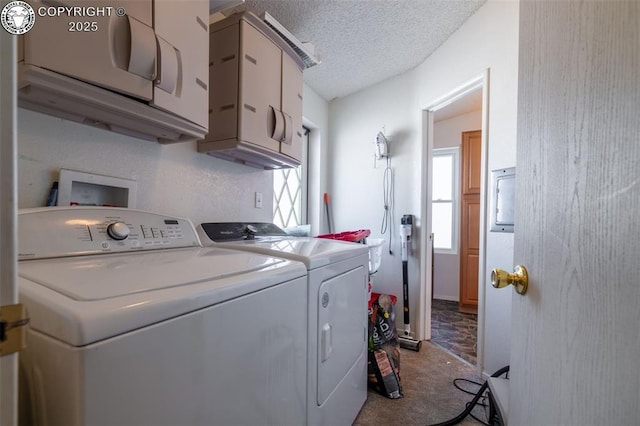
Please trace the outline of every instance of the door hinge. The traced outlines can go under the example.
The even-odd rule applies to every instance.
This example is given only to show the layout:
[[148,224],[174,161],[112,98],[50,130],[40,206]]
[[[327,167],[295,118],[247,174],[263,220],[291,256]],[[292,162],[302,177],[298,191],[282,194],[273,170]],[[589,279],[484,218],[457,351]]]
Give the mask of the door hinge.
[[25,330],[25,326],[29,323],[30,319],[26,316],[24,306],[21,304],[0,306],[0,356],[7,355],[21,350],[26,347]]

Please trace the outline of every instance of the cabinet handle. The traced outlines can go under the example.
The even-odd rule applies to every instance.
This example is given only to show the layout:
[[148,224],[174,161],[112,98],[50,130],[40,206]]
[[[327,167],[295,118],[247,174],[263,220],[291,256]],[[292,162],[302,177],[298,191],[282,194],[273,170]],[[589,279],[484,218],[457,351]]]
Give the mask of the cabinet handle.
[[270,106],[269,108],[270,114],[269,112],[271,123],[273,123],[273,130],[270,136],[273,140],[282,141],[284,137],[285,129],[285,119],[282,112],[279,110]]
[[157,36],[158,50],[159,54],[158,63],[158,68],[157,77],[154,82],[157,87],[171,94],[175,89],[177,84],[179,72],[179,67],[178,56],[175,48],[165,40]]
[[149,80],[154,80],[156,73],[156,38],[153,29],[131,17],[127,16],[131,38],[128,71]]
[[285,124],[284,137],[282,140],[283,143],[290,145],[292,145],[293,135],[293,124],[291,116],[283,112],[282,113],[284,118]]

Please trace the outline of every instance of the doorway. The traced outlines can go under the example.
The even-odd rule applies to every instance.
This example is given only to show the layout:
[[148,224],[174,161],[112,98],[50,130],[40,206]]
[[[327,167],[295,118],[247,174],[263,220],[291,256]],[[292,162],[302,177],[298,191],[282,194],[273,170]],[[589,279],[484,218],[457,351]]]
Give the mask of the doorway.
[[[423,124],[425,149],[422,206],[426,222],[424,256],[425,271],[432,277],[423,277],[424,289],[425,334],[436,344],[482,370],[483,361],[482,356],[483,295],[485,259],[484,243],[486,230],[483,226],[486,208],[486,151],[488,84],[488,70],[482,75],[444,96],[423,111]],[[475,263],[469,267],[476,277],[477,305],[470,308],[474,312],[469,313],[468,299],[461,288],[462,251],[465,245],[462,240],[469,235],[469,226],[462,227],[461,215],[463,210],[462,179],[462,149],[463,132],[481,130],[478,165],[480,169],[478,199],[479,215],[476,219],[477,250],[474,254]],[[452,173],[452,187],[453,195],[449,201],[443,194],[443,187],[449,183],[448,173]],[[443,169],[442,164],[452,164]]]

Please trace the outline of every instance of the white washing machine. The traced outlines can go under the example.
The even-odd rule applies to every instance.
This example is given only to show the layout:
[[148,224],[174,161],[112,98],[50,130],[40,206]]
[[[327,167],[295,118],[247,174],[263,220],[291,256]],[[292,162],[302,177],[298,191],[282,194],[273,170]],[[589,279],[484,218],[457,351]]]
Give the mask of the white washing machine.
[[75,207],[21,210],[19,214],[19,294],[31,320],[27,332],[27,349],[20,354],[21,388],[21,423],[41,425],[183,425],[242,424],[300,425],[306,422],[306,269],[302,263],[250,253],[217,248],[203,248],[192,224],[188,220],[128,209]]
[[[308,346],[307,425],[351,425],[367,399],[367,319],[368,249],[366,245],[332,240],[289,236],[276,226],[268,223],[202,223],[197,228],[203,244],[237,249],[295,260],[303,262],[308,270]],[[290,299],[293,306],[295,299]]]

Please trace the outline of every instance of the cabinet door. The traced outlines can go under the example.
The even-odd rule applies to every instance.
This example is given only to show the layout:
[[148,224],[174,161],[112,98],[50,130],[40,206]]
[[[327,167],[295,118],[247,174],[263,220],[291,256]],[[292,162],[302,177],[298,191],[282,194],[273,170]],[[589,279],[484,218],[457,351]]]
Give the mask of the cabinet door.
[[302,154],[302,138],[303,134],[302,121],[302,111],[303,99],[302,95],[303,87],[303,79],[302,72],[292,58],[283,53],[282,56],[282,111],[285,116],[285,138],[281,144],[281,152],[299,161],[301,160]]
[[206,141],[214,141],[236,139],[238,135],[238,113],[241,107],[238,103],[239,60],[239,24],[235,24],[211,33],[209,50],[210,54],[209,99],[210,116],[209,121],[209,132]]
[[284,118],[281,112],[281,50],[272,42],[255,28],[244,21],[240,21],[240,34],[241,44],[239,102],[240,112],[239,139],[264,147],[271,151],[280,152],[280,141],[284,128]]
[[[148,101],[152,98],[152,82],[155,72],[156,42],[152,27],[152,4],[151,0],[133,2],[124,0],[103,1],[94,0],[81,3],[83,7],[103,8],[104,16],[78,17],[70,17],[66,15],[44,16],[37,15],[37,21],[32,30],[24,35],[24,64],[31,64],[57,72],[81,80]],[[47,8],[53,6],[79,6],[77,1],[46,1],[30,0],[34,10],[56,10]],[[120,17],[116,16],[115,10],[120,7],[126,9],[126,16]]]
[[208,127],[208,77],[209,67],[208,50],[209,52],[208,2],[204,0],[177,1],[173,0],[154,0],[154,27],[158,48],[158,70],[153,93],[153,105],[182,117],[206,128]]

